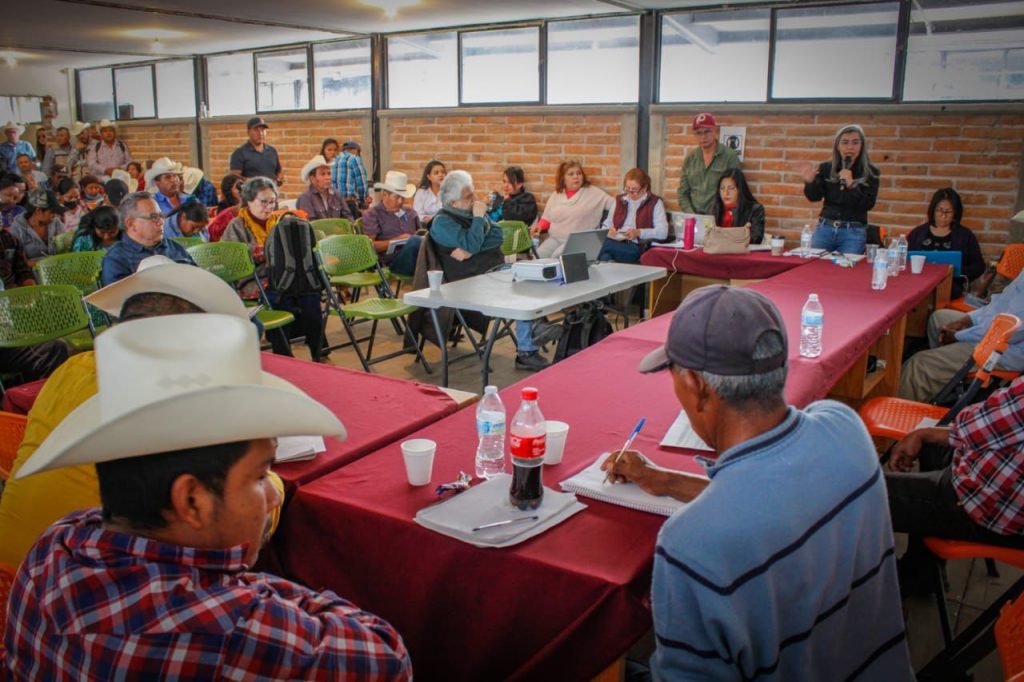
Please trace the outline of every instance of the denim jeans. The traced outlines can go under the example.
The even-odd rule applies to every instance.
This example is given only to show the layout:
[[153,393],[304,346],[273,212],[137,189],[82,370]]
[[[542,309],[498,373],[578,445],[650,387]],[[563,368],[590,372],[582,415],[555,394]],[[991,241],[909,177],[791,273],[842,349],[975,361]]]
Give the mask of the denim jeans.
[[840,251],[844,253],[861,254],[865,253],[866,233],[866,227],[855,223],[845,223],[846,227],[834,227],[831,221],[820,219],[813,234],[811,247],[817,249],[825,249],[829,251]]
[[630,241],[618,241],[610,239],[606,239],[598,256],[597,260],[603,262],[612,261],[622,263],[638,263],[640,260],[641,251],[638,243]]
[[420,245],[422,241],[422,237],[418,236],[413,236],[404,244],[392,258],[388,264],[390,271],[403,275],[412,276],[414,273]]
[[533,325],[533,321],[515,321],[515,333],[518,353],[526,353],[539,350],[532,338]]

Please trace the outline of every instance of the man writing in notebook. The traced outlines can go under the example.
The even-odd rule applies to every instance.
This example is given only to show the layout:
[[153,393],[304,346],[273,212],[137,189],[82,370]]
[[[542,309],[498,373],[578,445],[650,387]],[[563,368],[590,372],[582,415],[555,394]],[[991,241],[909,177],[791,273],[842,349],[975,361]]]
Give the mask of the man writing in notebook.
[[655,553],[652,602],[657,648],[650,662],[655,679],[913,679],[897,588],[892,530],[886,510],[886,488],[870,438],[854,411],[842,404],[824,400],[800,410],[786,404],[783,393],[787,371],[787,338],[781,315],[772,302],[753,290],[710,285],[690,293],[673,316],[666,344],[641,361],[640,372],[668,370],[678,399],[696,434],[717,454],[704,461],[710,481],[706,486],[677,480],[684,476],[655,469],[640,453],[628,452],[607,461],[613,483],[633,482],[653,494],[668,494],[691,503],[675,513],[660,530]]

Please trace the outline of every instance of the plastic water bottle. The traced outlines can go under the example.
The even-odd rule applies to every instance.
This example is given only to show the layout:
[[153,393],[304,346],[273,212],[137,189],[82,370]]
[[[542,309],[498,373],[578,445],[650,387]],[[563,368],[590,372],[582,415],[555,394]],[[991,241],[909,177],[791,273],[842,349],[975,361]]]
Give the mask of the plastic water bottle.
[[800,355],[804,357],[814,358],[820,356],[822,348],[823,318],[823,309],[816,293],[811,293],[802,309],[801,320]]
[[899,248],[897,238],[891,239],[887,249],[888,273],[889,277],[896,277],[899,273]]
[[506,412],[495,385],[486,386],[482,399],[476,405],[476,422],[479,441],[475,459],[475,472],[477,477],[489,479],[505,471],[505,454]]
[[800,242],[800,254],[802,258],[809,258],[811,254],[810,250],[813,236],[813,231],[808,223],[805,225],[801,233]]
[[522,390],[522,402],[512,421],[510,437],[510,447],[513,470],[513,478],[509,494],[511,504],[521,510],[530,510],[538,508],[543,498],[542,465],[546,447],[546,422],[537,404],[538,389],[527,387]]
[[872,280],[871,285],[873,290],[883,290],[887,287],[888,273],[888,264],[887,251],[883,250],[879,250],[876,255],[872,271]]
[[906,268],[908,249],[908,242],[905,235],[902,233],[897,237],[898,261],[898,270],[903,272]]

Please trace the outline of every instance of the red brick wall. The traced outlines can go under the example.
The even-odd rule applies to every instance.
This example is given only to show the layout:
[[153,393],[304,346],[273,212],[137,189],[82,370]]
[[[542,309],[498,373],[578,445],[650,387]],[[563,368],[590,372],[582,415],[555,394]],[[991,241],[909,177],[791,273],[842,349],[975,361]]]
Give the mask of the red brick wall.
[[147,165],[158,158],[165,156],[191,166],[197,157],[192,153],[195,142],[195,128],[192,122],[187,123],[121,123],[118,127],[119,138],[125,142],[131,152],[133,160],[138,161],[145,169]]
[[[924,221],[930,196],[940,187],[953,186],[965,200],[964,223],[974,230],[988,258],[997,255],[1008,240],[1009,224],[1020,189],[1018,180],[1024,143],[1024,115],[901,114],[839,115],[750,114],[719,114],[720,125],[747,127],[743,167],[755,196],[766,208],[769,232],[781,231],[794,240],[803,224],[813,221],[820,210],[820,202],[812,204],[803,197],[799,166],[808,160],[817,163],[828,159],[836,129],[854,120],[865,129],[870,157],[881,173],[878,203],[869,215],[872,222],[888,228],[909,229]],[[669,209],[678,209],[676,195],[683,156],[697,144],[690,130],[693,113],[666,115],[663,145],[665,178],[662,187]],[[658,156],[652,153],[652,165]]]

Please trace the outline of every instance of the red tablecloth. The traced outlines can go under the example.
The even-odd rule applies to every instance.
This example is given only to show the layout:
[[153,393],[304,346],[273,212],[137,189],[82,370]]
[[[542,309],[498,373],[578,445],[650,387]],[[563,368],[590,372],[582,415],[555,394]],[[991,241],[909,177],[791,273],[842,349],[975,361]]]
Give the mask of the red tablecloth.
[[[287,574],[315,587],[328,587],[390,621],[406,639],[418,680],[588,679],[610,664],[650,628],[648,596],[656,535],[665,518],[585,499],[589,508],[542,535],[509,549],[480,549],[425,529],[412,522],[416,511],[436,501],[432,485],[455,479],[460,470],[473,473],[476,439],[473,410],[464,410],[413,435],[438,441],[431,487],[409,487],[397,442],[302,487],[291,503],[275,540]],[[602,452],[618,448],[641,415],[649,421],[634,445],[663,465],[700,472],[693,457],[659,448],[658,443],[680,410],[667,374],[641,375],[634,370],[640,358],[659,344],[614,336],[501,392],[510,418],[518,406],[521,387],[528,384],[539,388],[539,404],[546,418],[566,420],[571,427],[562,464],[544,468],[544,482],[549,488],[588,465]]]
[[811,260],[788,256],[773,256],[768,252],[761,251],[734,255],[708,255],[701,249],[686,251],[681,249],[662,247],[652,247],[645,252],[641,258],[641,264],[664,267],[675,272],[711,278],[726,279],[763,279],[775,276],[811,262]]

